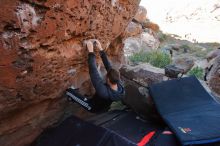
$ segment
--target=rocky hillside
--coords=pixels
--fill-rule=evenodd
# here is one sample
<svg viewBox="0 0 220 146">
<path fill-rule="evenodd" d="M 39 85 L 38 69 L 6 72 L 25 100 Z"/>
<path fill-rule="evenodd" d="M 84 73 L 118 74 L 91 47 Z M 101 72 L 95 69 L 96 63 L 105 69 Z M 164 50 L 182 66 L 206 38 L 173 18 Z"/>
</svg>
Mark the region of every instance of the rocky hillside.
<svg viewBox="0 0 220 146">
<path fill-rule="evenodd" d="M 95 38 L 99 39 L 105 47 L 111 44 L 107 51 L 113 61 L 115 66 L 119 68 L 123 54 L 122 45 L 123 38 L 122 33 L 134 16 L 138 8 L 139 0 L 116 0 L 109 1 L 95 0 L 91 1 L 87 0 L 15 0 L 11 1 L 5 0 L 0 0 L 0 54 L 1 52 L 0 62 L 0 146 L 20 146 L 27 145 L 34 140 L 44 128 L 56 122 L 63 115 L 68 104 L 62 96 L 63 93 L 68 86 L 73 85 L 80 88 L 81 92 L 91 94 L 92 90 L 88 74 L 87 65 L 87 53 L 82 45 L 82 41 L 86 39 Z M 77 114 L 76 107 L 74 113 Z M 98 62 L 100 68 L 100 59 Z"/>
<path fill-rule="evenodd" d="M 218 70 L 219 66 L 219 62 L 217 58 L 220 54 L 219 43 L 201 43 L 193 42 L 184 39 L 180 36 L 173 34 L 165 34 L 162 32 L 157 24 L 151 22 L 148 17 L 147 11 L 144 7 L 140 7 L 137 14 L 132 21 L 128 26 L 124 34 L 127 37 L 124 42 L 124 52 L 129 64 L 132 65 L 136 65 L 145 62 L 151 63 L 153 65 L 163 66 L 162 64 L 166 62 L 169 63 L 169 59 L 162 54 L 168 54 L 168 57 L 170 56 L 171 64 L 182 70 L 187 75 L 195 75 L 202 80 L 206 79 L 206 84 L 204 81 L 204 84 L 207 88 L 208 91 L 213 93 L 216 97 L 220 97 L 219 91 L 220 87 L 219 82 L 219 75 Z M 144 69 L 150 70 L 149 65 L 145 65 L 149 67 Z M 208 85 L 210 89 L 208 89 L 207 85 Z"/>
<path fill-rule="evenodd" d="M 186 1 L 183 5 L 179 5 L 179 6 L 168 10 L 166 14 L 166 22 L 173 26 L 176 25 L 182 26 L 186 28 L 185 36 L 182 38 L 187 39 L 195 42 L 200 41 L 207 42 L 209 41 L 214 42 L 219 42 L 219 39 L 220 35 L 216 34 L 216 32 L 219 32 L 220 18 L 220 1 L 218 0 L 214 0 L 211 2 L 208 0 L 197 1 L 193 3 L 190 1 Z"/>
<path fill-rule="evenodd" d="M 220 0 L 193 0 L 195 1 L 187 0 L 182 1 L 170 0 L 163 1 L 157 0 L 150 0 L 146 1 L 142 0 L 141 5 L 145 6 L 148 10 L 150 19 L 156 22 L 160 25 L 162 31 L 168 33 L 176 34 L 182 37 L 182 39 L 186 39 L 191 41 L 200 42 L 219 42 L 220 34 L 216 32 L 220 32 Z M 157 7 L 157 9 L 154 8 Z"/>
</svg>

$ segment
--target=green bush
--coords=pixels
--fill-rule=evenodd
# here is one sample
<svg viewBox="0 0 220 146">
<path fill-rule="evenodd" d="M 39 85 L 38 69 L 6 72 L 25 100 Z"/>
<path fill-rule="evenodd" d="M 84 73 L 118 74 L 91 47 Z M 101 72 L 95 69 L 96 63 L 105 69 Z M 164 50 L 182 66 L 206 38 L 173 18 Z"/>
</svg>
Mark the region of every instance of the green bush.
<svg viewBox="0 0 220 146">
<path fill-rule="evenodd" d="M 159 36 L 159 40 L 160 42 L 164 42 L 167 38 L 167 35 L 165 34 L 160 34 Z"/>
<path fill-rule="evenodd" d="M 203 80 L 204 78 L 204 69 L 200 67 L 196 66 L 198 67 L 196 67 L 192 69 L 188 72 L 188 75 L 193 75 L 197 77 L 199 79 Z"/>
<path fill-rule="evenodd" d="M 190 46 L 188 44 L 184 44 L 180 46 L 180 48 L 190 50 Z"/>
<path fill-rule="evenodd" d="M 130 61 L 134 63 L 143 62 L 147 62 L 156 67 L 163 68 L 168 65 L 172 62 L 170 55 L 167 54 L 162 52 L 163 51 L 153 51 L 147 52 L 141 51 L 137 53 L 135 53 L 131 56 L 129 57 Z"/>
</svg>

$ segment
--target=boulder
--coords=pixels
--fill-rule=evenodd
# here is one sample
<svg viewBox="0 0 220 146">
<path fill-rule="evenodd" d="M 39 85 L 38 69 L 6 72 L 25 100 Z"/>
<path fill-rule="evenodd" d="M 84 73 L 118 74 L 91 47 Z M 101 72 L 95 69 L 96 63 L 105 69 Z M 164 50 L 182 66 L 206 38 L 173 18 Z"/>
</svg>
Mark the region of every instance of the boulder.
<svg viewBox="0 0 220 146">
<path fill-rule="evenodd" d="M 217 49 L 216 49 L 212 51 L 209 53 L 208 54 L 206 57 L 207 61 L 212 61 L 210 60 L 217 58 L 215 57 L 220 56 L 220 48 L 219 48 Z"/>
<path fill-rule="evenodd" d="M 159 25 L 149 21 L 150 20 L 145 20 L 142 24 L 143 27 L 146 28 L 150 29 L 155 32 L 159 32 L 160 28 L 159 29 Z"/>
<path fill-rule="evenodd" d="M 104 47 L 110 45 L 107 51 L 110 58 L 116 67 L 120 66 L 123 56 L 123 43 L 122 33 L 133 18 L 137 11 L 140 0 L 126 0 L 108 1 L 96 0 L 92 1 L 84 0 L 17 0 L 10 1 L 6 0 L 1 0 L 0 4 L 0 54 L 1 52 L 0 62 L 0 145 L 9 146 L 14 145 L 19 146 L 28 145 L 45 128 L 57 122 L 66 113 L 68 113 L 68 104 L 62 95 L 66 88 L 71 85 L 80 88 L 80 92 L 91 95 L 93 91 L 90 81 L 87 66 L 87 52 L 82 45 L 82 41 L 86 39 L 95 38 L 100 40 Z M 78 108 L 75 104 L 73 110 L 78 117 L 84 115 L 78 112 Z M 99 57 L 97 57 L 97 62 L 100 66 L 101 62 Z"/>
<path fill-rule="evenodd" d="M 159 122 L 159 115 L 156 111 L 156 109 L 153 103 L 153 101 L 149 94 L 149 93 L 148 89 L 137 84 L 130 82 L 132 83 L 127 83 L 125 87 L 125 97 L 123 98 L 123 102 L 126 106 L 130 108 L 140 116 L 141 118 L 146 119 L 155 119 L 156 122 Z"/>
<path fill-rule="evenodd" d="M 183 75 L 183 70 L 180 68 L 179 68 L 173 64 L 169 65 L 168 64 L 165 68 L 165 75 L 170 78 L 177 78 Z"/>
<path fill-rule="evenodd" d="M 193 58 L 187 57 L 182 57 L 174 59 L 173 64 L 178 68 L 182 70 L 182 73 L 186 73 L 191 70 L 195 63 Z"/>
<path fill-rule="evenodd" d="M 136 82 L 141 85 L 145 87 L 147 87 L 152 84 L 154 83 L 158 83 L 164 80 L 165 78 L 164 74 L 164 69 L 157 68 L 147 63 L 143 63 L 136 66 L 124 65 L 120 70 L 121 75 L 125 78 L 133 81 Z"/>
<path fill-rule="evenodd" d="M 147 11 L 144 7 L 140 6 L 133 20 L 128 26 L 125 31 L 124 36 L 126 38 L 124 42 L 124 50 L 125 56 L 129 56 L 136 52 L 153 50 L 158 48 L 160 44 L 160 42 L 156 34 L 159 30 L 159 26 L 156 24 L 149 21 L 146 16 L 147 15 Z"/>
<path fill-rule="evenodd" d="M 165 79 L 164 74 L 164 70 L 162 69 L 156 68 L 148 64 L 141 64 L 137 66 L 131 66 L 127 65 L 123 66 L 120 70 L 121 76 L 125 86 L 125 98 L 123 99 L 123 103 L 125 104 L 133 110 L 143 118 L 147 119 L 148 118 L 155 119 L 156 122 L 160 121 L 160 119 L 155 109 L 152 99 L 149 94 L 149 92 L 147 88 L 150 84 L 162 82 Z"/>
<path fill-rule="evenodd" d="M 213 64 L 210 68 L 209 72 L 207 74 L 207 81 L 208 85 L 212 91 L 212 93 L 213 91 L 215 95 L 220 98 L 220 56 L 215 59 Z"/>
<path fill-rule="evenodd" d="M 134 17 L 134 20 L 140 23 L 146 22 L 145 21 L 147 18 L 147 11 L 145 7 L 141 6 L 140 5 L 138 11 Z"/>
<path fill-rule="evenodd" d="M 154 50 L 158 49 L 160 43 L 157 37 L 149 30 L 149 32 L 144 32 L 139 35 L 135 37 L 127 37 L 129 38 L 125 39 L 124 44 L 124 50 L 125 56 L 129 56 L 133 54 L 134 53 L 142 51 L 140 50 L 147 51 Z"/>
<path fill-rule="evenodd" d="M 142 25 L 134 22 L 132 20 L 131 24 L 130 22 L 126 29 L 124 33 L 125 37 L 131 37 L 136 36 L 142 33 L 143 32 Z"/>
</svg>

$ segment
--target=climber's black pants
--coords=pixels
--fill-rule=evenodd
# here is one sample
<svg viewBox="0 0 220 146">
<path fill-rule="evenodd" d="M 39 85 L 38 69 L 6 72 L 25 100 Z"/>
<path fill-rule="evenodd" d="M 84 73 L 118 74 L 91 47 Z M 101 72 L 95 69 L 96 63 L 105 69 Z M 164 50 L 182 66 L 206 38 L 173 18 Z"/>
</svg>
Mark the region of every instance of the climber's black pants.
<svg viewBox="0 0 220 146">
<path fill-rule="evenodd" d="M 77 92 L 77 90 L 70 88 L 69 87 L 66 91 L 66 95 L 70 98 L 75 102 L 79 104 L 85 109 L 88 111 L 95 113 L 104 112 L 109 110 L 107 109 L 109 109 L 112 102 L 111 100 L 107 100 L 102 98 L 99 98 L 96 94 L 90 99 L 85 96 L 82 95 Z"/>
</svg>

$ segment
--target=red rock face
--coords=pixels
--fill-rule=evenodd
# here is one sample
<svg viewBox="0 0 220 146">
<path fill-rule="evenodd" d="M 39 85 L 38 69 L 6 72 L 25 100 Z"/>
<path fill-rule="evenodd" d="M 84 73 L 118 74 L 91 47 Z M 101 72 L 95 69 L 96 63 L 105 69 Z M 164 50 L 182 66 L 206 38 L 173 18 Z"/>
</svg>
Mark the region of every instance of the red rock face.
<svg viewBox="0 0 220 146">
<path fill-rule="evenodd" d="M 119 67 L 122 60 L 122 41 L 121 34 L 135 14 L 138 8 L 139 0 L 118 0 L 114 1 L 92 0 L 22 0 L 24 1 L 15 0 L 11 1 L 7 0 L 1 0 L 0 5 L 0 103 L 0 145 L 16 145 L 21 146 L 29 143 L 46 127 L 57 121 L 64 112 L 67 103 L 61 97 L 64 91 L 70 84 L 80 88 L 83 93 L 91 93 L 91 88 L 88 74 L 87 63 L 87 52 L 82 45 L 82 41 L 86 39 L 95 38 L 99 39 L 105 48 L 110 42 L 110 47 L 107 51 L 115 66 Z M 100 64 L 100 58 L 97 63 Z"/>
</svg>

